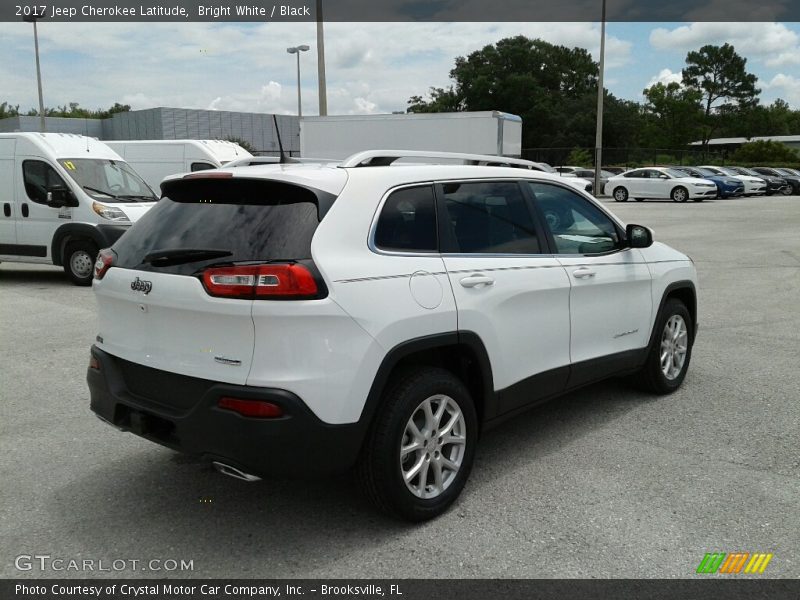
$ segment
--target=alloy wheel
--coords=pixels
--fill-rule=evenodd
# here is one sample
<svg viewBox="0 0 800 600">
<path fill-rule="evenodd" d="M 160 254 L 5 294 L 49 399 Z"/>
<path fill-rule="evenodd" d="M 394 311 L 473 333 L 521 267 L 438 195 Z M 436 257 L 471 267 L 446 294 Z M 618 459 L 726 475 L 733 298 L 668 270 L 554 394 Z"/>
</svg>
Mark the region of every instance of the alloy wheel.
<svg viewBox="0 0 800 600">
<path fill-rule="evenodd" d="M 419 498 L 430 499 L 438 497 L 452 484 L 461 468 L 465 453 L 467 440 L 465 419 L 459 406 L 451 397 L 443 394 L 436 394 L 425 399 L 413 412 L 407 423 L 401 440 L 399 457 L 401 474 L 409 491 Z"/>
<path fill-rule="evenodd" d="M 660 350 L 661 350 L 660 359 L 661 368 L 662 372 L 667 379 L 671 381 L 675 379 L 679 376 L 683 369 L 687 354 L 688 348 L 688 329 L 682 315 L 673 315 L 667 320 L 662 334 Z"/>
</svg>

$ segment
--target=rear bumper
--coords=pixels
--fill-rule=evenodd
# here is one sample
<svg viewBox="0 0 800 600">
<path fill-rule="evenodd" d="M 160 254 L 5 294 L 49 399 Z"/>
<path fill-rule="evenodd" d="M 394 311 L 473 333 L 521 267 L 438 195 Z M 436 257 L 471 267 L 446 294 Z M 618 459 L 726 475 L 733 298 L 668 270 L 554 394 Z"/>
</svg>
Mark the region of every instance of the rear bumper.
<svg viewBox="0 0 800 600">
<path fill-rule="evenodd" d="M 286 390 L 233 385 L 179 375 L 128 363 L 93 346 L 91 352 L 100 365 L 99 369 L 89 368 L 87 374 L 92 409 L 101 419 L 118 428 L 179 451 L 227 464 L 247 473 L 263 476 L 314 476 L 345 471 L 356 462 L 364 432 L 360 424 L 331 425 L 320 421 L 298 397 Z M 281 406 L 284 416 L 272 419 L 248 418 L 217 406 L 221 396 L 268 401 Z"/>
</svg>

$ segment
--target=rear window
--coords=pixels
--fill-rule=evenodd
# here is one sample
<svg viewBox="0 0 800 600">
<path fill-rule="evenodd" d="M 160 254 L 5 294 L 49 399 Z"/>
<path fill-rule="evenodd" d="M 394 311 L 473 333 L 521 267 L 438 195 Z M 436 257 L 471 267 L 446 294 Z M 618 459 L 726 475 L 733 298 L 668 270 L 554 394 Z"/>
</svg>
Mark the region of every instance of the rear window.
<svg viewBox="0 0 800 600">
<path fill-rule="evenodd" d="M 298 260 L 311 258 L 311 242 L 320 220 L 320 197 L 328 207 L 332 199 L 329 194 L 286 183 L 258 180 L 232 179 L 200 179 L 182 181 L 166 187 L 164 197 L 125 233 L 112 247 L 118 256 L 114 266 L 126 268 L 190 275 L 210 265 L 272 260 Z"/>
</svg>

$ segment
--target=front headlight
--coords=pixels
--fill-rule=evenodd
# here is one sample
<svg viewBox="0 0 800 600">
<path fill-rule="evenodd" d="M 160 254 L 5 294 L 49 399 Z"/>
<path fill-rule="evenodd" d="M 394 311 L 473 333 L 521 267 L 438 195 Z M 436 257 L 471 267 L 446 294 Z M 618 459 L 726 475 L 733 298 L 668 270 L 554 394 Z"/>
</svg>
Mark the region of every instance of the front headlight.
<svg viewBox="0 0 800 600">
<path fill-rule="evenodd" d="M 129 219 L 125 213 L 120 209 L 115 207 L 111 207 L 97 202 L 93 202 L 92 207 L 95 213 L 104 218 L 112 221 L 123 222 L 129 222 Z"/>
</svg>

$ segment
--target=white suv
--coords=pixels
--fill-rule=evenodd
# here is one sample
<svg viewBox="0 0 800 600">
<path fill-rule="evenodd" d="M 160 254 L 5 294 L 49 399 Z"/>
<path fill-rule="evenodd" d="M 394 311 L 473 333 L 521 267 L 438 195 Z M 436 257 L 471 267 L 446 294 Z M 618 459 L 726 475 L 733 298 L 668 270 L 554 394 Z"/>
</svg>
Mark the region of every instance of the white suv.
<svg viewBox="0 0 800 600">
<path fill-rule="evenodd" d="M 369 151 L 335 164 L 254 165 L 192 174 L 163 182 L 164 198 L 98 259 L 94 284 L 99 312 L 99 329 L 88 372 L 92 411 L 108 423 L 172 448 L 206 457 L 222 472 L 248 481 L 272 474 L 303 476 L 355 468 L 367 494 L 382 509 L 412 521 L 439 515 L 456 499 L 468 478 L 480 432 L 544 400 L 612 375 L 633 374 L 650 390 L 661 395 L 676 390 L 686 375 L 696 330 L 695 267 L 688 257 L 653 239 L 647 227 L 623 224 L 590 196 L 566 184 L 560 176 L 531 170 L 524 161 L 466 155 Z M 463 159 L 467 164 L 397 164 L 404 155 L 443 162 Z"/>
</svg>

